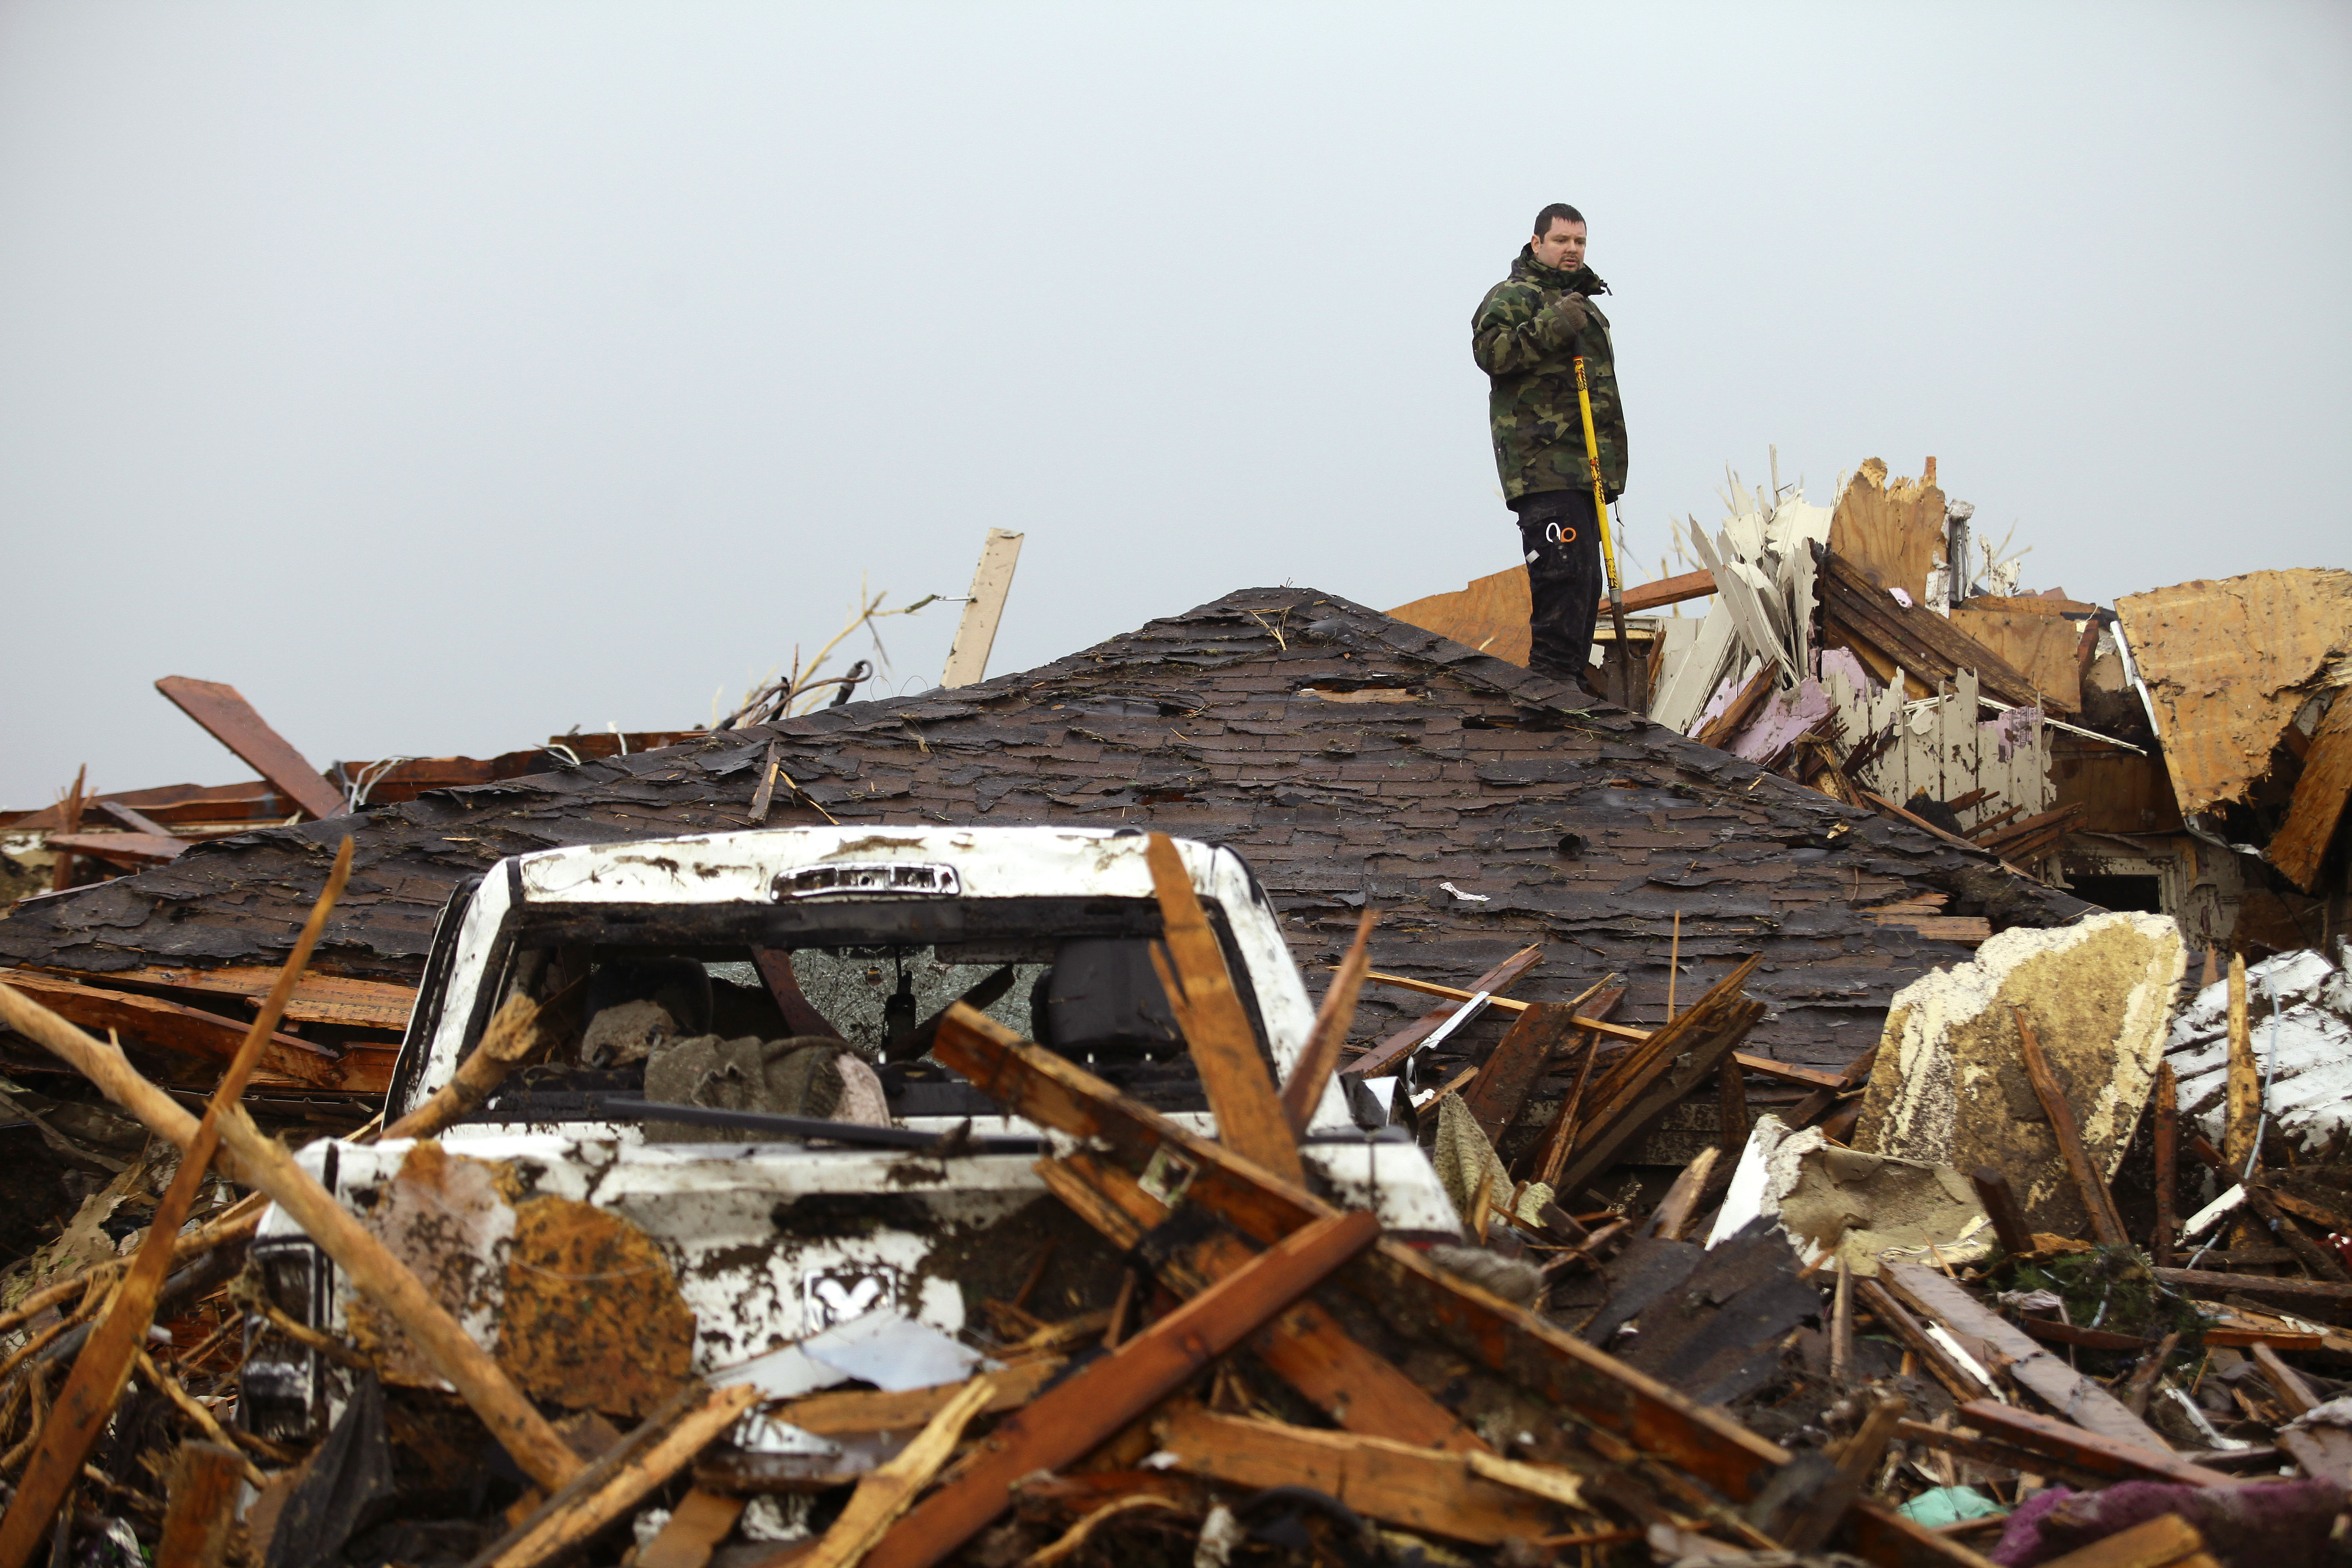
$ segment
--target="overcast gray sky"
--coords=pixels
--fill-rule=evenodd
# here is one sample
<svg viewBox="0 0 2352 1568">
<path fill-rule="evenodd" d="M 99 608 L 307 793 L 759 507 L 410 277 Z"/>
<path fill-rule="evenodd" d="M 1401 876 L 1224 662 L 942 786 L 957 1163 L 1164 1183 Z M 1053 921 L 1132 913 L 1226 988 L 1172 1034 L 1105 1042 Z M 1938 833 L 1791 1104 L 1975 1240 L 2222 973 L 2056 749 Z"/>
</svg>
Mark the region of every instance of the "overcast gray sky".
<svg viewBox="0 0 2352 1568">
<path fill-rule="evenodd" d="M 1465 324 L 1548 200 L 1582 206 L 1615 323 L 1633 461 L 1625 507 L 1636 581 L 1655 574 L 1669 513 L 1716 519 L 1726 462 L 1760 479 L 1769 442 L 1816 501 L 1866 456 L 1909 474 L 1935 453 L 1947 490 L 2032 546 L 2026 583 L 2093 597 L 2259 568 L 2348 563 L 2344 471 L 2352 412 L 2352 5 L 1290 5 L 163 3 L 13 0 L 0 10 L 0 512 L 8 571 L 0 805 L 45 804 L 85 761 L 99 789 L 250 776 L 151 689 L 173 673 L 235 683 L 312 760 L 513 750 L 570 727 L 681 728 L 836 627 L 863 579 L 898 601 L 964 590 L 987 527 L 1027 534 L 992 672 L 1028 667 L 1237 587 L 1297 581 L 1382 608 L 1513 564 Z M 955 613 L 936 605 L 889 637 L 902 689 L 936 682 Z"/>
</svg>

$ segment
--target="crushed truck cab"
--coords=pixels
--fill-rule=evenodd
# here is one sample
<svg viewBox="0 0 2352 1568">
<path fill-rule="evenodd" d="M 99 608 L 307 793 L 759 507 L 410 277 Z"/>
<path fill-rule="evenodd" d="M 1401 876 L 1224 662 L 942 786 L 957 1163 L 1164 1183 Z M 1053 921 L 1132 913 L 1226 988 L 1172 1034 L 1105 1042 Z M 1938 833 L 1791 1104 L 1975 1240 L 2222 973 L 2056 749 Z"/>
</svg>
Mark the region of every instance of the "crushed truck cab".
<svg viewBox="0 0 2352 1568">
<path fill-rule="evenodd" d="M 389 1124 L 448 1081 L 509 997 L 537 1002 L 544 1049 L 439 1141 L 443 1164 L 490 1173 L 471 1182 L 436 1176 L 427 1203 L 401 1174 L 416 1143 L 314 1142 L 299 1156 L 308 1171 L 377 1228 L 419 1226 L 394 1247 L 463 1244 L 435 1282 L 452 1310 L 486 1345 L 497 1340 L 510 1270 L 518 1262 L 515 1214 L 537 1197 L 564 1198 L 627 1220 L 667 1265 L 692 1320 L 691 1373 L 719 1378 L 865 1315 L 884 1311 L 955 1336 L 981 1299 L 1009 1299 L 1039 1246 L 1016 1222 L 1047 1199 L 1034 1163 L 1069 1141 L 1013 1117 L 927 1055 L 940 1016 L 961 1000 L 1198 1132 L 1215 1135 L 1199 1080 L 1151 963 L 1161 923 L 1142 833 L 1045 827 L 777 829 L 551 850 L 504 859 L 444 910 L 386 1104 Z M 1286 1078 L 1306 1045 L 1315 1011 L 1262 888 L 1231 849 L 1175 840 L 1275 1080 Z M 1300 1149 L 1310 1184 L 1340 1205 L 1374 1210 L 1390 1231 L 1429 1240 L 1458 1238 L 1460 1224 L 1425 1155 L 1397 1130 L 1357 1126 L 1335 1079 L 1324 1090 Z M 326 1358 L 283 1334 L 264 1334 L 245 1366 L 243 1419 L 265 1437 L 315 1434 L 334 1392 Z M 253 1252 L 272 1302 L 300 1323 L 341 1328 L 352 1321 L 348 1284 L 291 1221 L 274 1208 L 264 1217 Z"/>
</svg>

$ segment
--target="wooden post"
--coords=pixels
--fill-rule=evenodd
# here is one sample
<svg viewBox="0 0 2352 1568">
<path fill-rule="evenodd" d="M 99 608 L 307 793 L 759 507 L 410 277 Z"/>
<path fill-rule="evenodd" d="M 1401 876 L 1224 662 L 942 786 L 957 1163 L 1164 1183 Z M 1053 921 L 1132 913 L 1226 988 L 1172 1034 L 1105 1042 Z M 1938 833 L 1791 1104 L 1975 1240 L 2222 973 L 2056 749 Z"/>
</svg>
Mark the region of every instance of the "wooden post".
<svg viewBox="0 0 2352 1568">
<path fill-rule="evenodd" d="M 1281 1089 L 1282 1107 L 1295 1136 L 1304 1134 L 1337 1063 L 1354 1016 L 1369 963 L 1369 935 L 1378 917 L 1369 903 L 1360 919 L 1355 936 L 1322 999 L 1309 1038 Z"/>
<path fill-rule="evenodd" d="M 1145 851 L 1162 917 L 1163 937 L 1151 957 L 1198 1071 L 1223 1143 L 1276 1175 L 1294 1184 L 1305 1180 L 1295 1135 L 1245 1011 L 1234 989 L 1217 935 L 1208 923 L 1180 852 L 1167 835 L 1151 834 Z"/>
<path fill-rule="evenodd" d="M 165 1516 L 154 1562 L 155 1568 L 226 1568 L 228 1531 L 243 1479 L 244 1461 L 236 1449 L 211 1443 L 185 1442 L 177 1449 L 169 1479 Z"/>
<path fill-rule="evenodd" d="M 2083 1145 L 2070 1102 L 2022 1010 L 2012 1008 L 2025 1068 L 2049 1121 L 2063 1157 L 2079 1193 L 2096 1238 L 2104 1246 L 2126 1247 L 2129 1243 L 2105 1178 L 2093 1166 Z"/>
<path fill-rule="evenodd" d="M 2252 1047 L 2244 956 L 2239 952 L 2231 954 L 2228 973 L 2226 1103 L 2222 1149 L 2231 1182 L 2245 1180 L 2250 1159 L 2254 1155 L 2261 1110 L 2261 1077 Z"/>
<path fill-rule="evenodd" d="M 948 657 L 940 685 L 950 689 L 974 684 L 982 679 L 1014 574 L 1024 534 L 992 528 L 986 535 L 968 600 Z"/>
<path fill-rule="evenodd" d="M 1971 1182 L 1990 1218 L 2003 1251 L 2013 1257 L 2032 1252 L 2034 1246 L 2007 1177 L 1990 1166 L 1980 1166 L 1971 1174 Z"/>
<path fill-rule="evenodd" d="M 2160 1062 L 2156 1080 L 2152 1133 L 2155 1171 L 2156 1227 L 2152 1241 L 2153 1260 L 2157 1265 L 2169 1267 L 2175 1263 L 2174 1241 L 2178 1232 L 2177 1197 L 2179 1120 L 2176 1076 L 2168 1062 Z"/>
</svg>

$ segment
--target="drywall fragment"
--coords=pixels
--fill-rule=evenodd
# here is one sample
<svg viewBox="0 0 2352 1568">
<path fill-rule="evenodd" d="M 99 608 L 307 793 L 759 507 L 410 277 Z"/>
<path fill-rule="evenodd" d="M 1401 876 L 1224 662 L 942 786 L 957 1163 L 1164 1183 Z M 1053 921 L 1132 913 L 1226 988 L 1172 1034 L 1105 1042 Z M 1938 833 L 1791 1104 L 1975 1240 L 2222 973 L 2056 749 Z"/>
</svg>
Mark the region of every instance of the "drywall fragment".
<svg viewBox="0 0 2352 1568">
<path fill-rule="evenodd" d="M 1713 1249 L 1758 1217 L 1774 1217 L 1802 1261 L 1811 1264 L 1835 1247 L 1853 1274 L 1872 1277 L 1887 1261 L 1963 1262 L 1990 1255 L 1991 1232 L 1980 1203 L 1959 1173 L 1948 1167 L 1832 1145 L 1819 1127 L 1792 1133 L 1777 1117 L 1767 1114 L 1757 1123 L 1706 1246 Z"/>
<path fill-rule="evenodd" d="M 1988 1165 L 2011 1178 L 2031 1228 L 2072 1237 L 2089 1234 L 2089 1220 L 2020 1057 L 2013 1009 L 2025 1010 L 2075 1113 L 2084 1150 L 2100 1176 L 2111 1178 L 2152 1087 L 2187 953 L 2177 923 L 2168 916 L 2117 911 L 2093 915 L 2067 927 L 2005 931 L 1984 942 L 1974 962 L 1928 974 L 1894 997 L 1853 1142 L 1855 1149 L 1970 1170 Z"/>
</svg>

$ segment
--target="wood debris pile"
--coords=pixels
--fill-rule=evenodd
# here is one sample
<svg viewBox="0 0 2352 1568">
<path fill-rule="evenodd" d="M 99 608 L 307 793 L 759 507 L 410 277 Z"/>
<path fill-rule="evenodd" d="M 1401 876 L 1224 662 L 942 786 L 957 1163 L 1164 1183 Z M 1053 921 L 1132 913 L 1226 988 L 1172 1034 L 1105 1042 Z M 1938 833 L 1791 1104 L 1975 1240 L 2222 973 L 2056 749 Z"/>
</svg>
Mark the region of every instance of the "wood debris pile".
<svg viewBox="0 0 2352 1568">
<path fill-rule="evenodd" d="M 56 1277 L 7 1312 L 0 1562 L 530 1565 L 1226 1563 L 2269 1564 L 2336 1560 L 2352 1536 L 2352 1364 L 2344 1149 L 2266 1148 L 2241 967 L 2230 986 L 2223 1148 L 2212 1150 L 2161 1059 L 2185 949 L 2170 921 L 2144 916 L 1995 938 L 1966 976 L 1929 975 L 1905 993 L 1879 1049 L 1751 1129 L 1744 1100 L 1753 957 L 1651 1031 L 1610 1023 L 1607 979 L 1567 1004 L 1528 1004 L 1480 1059 L 1423 1082 L 1418 1060 L 1534 967 L 1525 953 L 1441 1005 L 1362 1050 L 1342 1048 L 1369 967 L 1366 917 L 1288 1083 L 1268 1080 L 1200 905 L 1162 887 L 1167 994 L 1223 1137 L 1210 1141 L 961 1003 L 939 1025 L 932 1056 L 1016 1116 L 1064 1136 L 1037 1169 L 1066 1223 L 1005 1296 L 970 1292 L 962 1346 L 877 1329 L 853 1375 L 784 1392 L 770 1374 L 579 1378 L 599 1314 L 618 1332 L 682 1310 L 657 1258 L 619 1251 L 554 1253 L 572 1284 L 482 1341 L 396 1249 L 257 1127 L 240 1101 L 350 868 L 348 839 L 310 921 L 199 1118 L 31 995 L 0 988 L 6 1025 L 72 1066 L 184 1162 L 125 1163 L 122 1192 L 163 1190 L 127 1255 Z M 1330 1074 L 1391 1100 L 1461 1210 L 1458 1240 L 1401 1237 L 1305 1184 L 1297 1133 Z M 265 1199 L 293 1217 L 355 1284 L 375 1331 L 332 1334 L 292 1321 L 241 1267 Z M 292 1446 L 243 1429 L 236 1370 L 268 1335 L 295 1335 L 348 1370 L 349 1395 L 323 1435 Z M 383 1135 L 426 1140 L 532 1056 L 536 1009 L 510 1003 L 456 1082 Z M 2055 1162 L 1957 1175 L 1948 1159 L 2018 1142 L 1990 1089 L 1936 1109 L 1977 1070 L 2021 1080 Z M 1668 1107 L 1712 1089 L 1721 1138 L 1679 1171 L 1626 1167 L 1619 1156 Z M 2235 1177 L 2228 1242 L 2174 1266 L 2212 1216 L 2176 1217 L 2204 1165 Z M 2144 1138 L 2156 1172 L 2147 1194 L 2116 1177 Z M 1571 1087 L 1554 1103 L 1533 1091 L 1559 1071 Z"/>
</svg>

